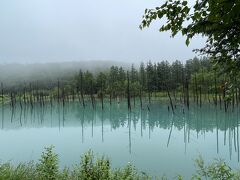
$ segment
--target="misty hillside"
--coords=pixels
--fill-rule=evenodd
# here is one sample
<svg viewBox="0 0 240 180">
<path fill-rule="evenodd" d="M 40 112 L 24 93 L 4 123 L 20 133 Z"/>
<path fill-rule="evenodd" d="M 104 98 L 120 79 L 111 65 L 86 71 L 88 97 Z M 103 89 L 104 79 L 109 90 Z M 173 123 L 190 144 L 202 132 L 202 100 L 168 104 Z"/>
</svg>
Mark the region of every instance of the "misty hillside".
<svg viewBox="0 0 240 180">
<path fill-rule="evenodd" d="M 77 62 L 48 63 L 28 64 L 0 64 L 0 82 L 4 83 L 4 86 L 8 86 L 17 85 L 26 82 L 26 83 L 30 82 L 39 81 L 39 82 L 44 81 L 48 82 L 51 81 L 55 81 L 58 79 L 66 78 L 71 77 L 79 71 L 80 69 L 85 70 L 89 70 L 96 73 L 100 71 L 103 71 L 109 68 L 113 65 L 122 66 L 126 68 L 130 66 L 130 64 L 120 62 L 108 61 L 81 61 Z"/>
</svg>

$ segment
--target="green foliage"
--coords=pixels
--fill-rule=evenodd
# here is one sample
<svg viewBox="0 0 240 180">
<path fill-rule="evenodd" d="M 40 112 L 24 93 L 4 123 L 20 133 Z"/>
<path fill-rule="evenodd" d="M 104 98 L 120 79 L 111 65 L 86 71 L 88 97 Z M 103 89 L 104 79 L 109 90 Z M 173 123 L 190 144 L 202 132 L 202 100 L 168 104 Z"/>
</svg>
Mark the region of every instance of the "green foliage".
<svg viewBox="0 0 240 180">
<path fill-rule="evenodd" d="M 145 90 L 146 88 L 146 77 L 145 66 L 143 62 L 140 64 L 139 75 L 139 80 L 141 87 L 142 90 Z"/>
<path fill-rule="evenodd" d="M 87 70 L 84 74 L 84 82 L 83 86 L 84 88 L 84 92 L 87 94 L 93 94 L 94 92 L 95 79 L 94 78 L 92 73 L 88 71 Z"/>
<path fill-rule="evenodd" d="M 113 172 L 112 179 L 115 180 L 113 179 L 126 180 L 148 180 L 153 179 L 153 178 L 149 176 L 145 173 L 143 172 L 139 172 L 130 164 L 128 164 L 125 168 L 121 170 L 122 169 L 119 169 Z"/>
<path fill-rule="evenodd" d="M 87 153 L 82 156 L 80 165 L 75 167 L 74 170 L 73 176 L 78 179 L 87 180 L 100 180 L 109 179 L 110 177 L 110 164 L 109 160 L 103 157 L 95 161 L 94 158 L 93 152 L 92 151 L 88 151 Z"/>
<path fill-rule="evenodd" d="M 161 31 L 170 31 L 173 37 L 179 32 L 186 37 L 186 45 L 189 45 L 190 39 L 199 34 L 206 37 L 207 39 L 205 47 L 195 51 L 205 54 L 209 55 L 214 58 L 214 61 L 220 65 L 222 69 L 230 73 L 235 74 L 239 72 L 240 62 L 239 60 L 240 56 L 240 10 L 240 0 L 225 1 L 227 0 L 201 0 L 195 1 L 195 4 L 191 7 L 186 0 L 167 0 L 165 3 L 158 7 L 151 9 L 146 9 L 143 18 L 140 28 L 142 29 L 146 27 L 149 27 L 153 20 L 162 19 L 166 20 L 163 24 L 159 30 Z"/>
<path fill-rule="evenodd" d="M 111 167 L 110 160 L 104 156 L 96 158 L 91 150 L 87 152 L 81 157 L 81 161 L 79 165 L 76 165 L 72 168 L 65 168 L 61 170 L 58 167 L 58 157 L 53 150 L 53 146 L 46 147 L 37 165 L 32 162 L 25 164 L 21 164 L 14 166 L 9 163 L 0 164 L 0 180 L 17 180 L 21 179 L 28 180 L 56 180 L 54 179 L 63 180 L 128 180 L 147 180 L 158 179 L 167 180 L 167 177 L 163 176 L 158 178 L 156 177 L 152 177 L 145 173 L 137 171 L 134 166 L 129 163 L 124 168 L 120 168 L 116 169 Z M 236 180 L 240 179 L 240 171 L 235 171 L 230 168 L 225 162 L 220 160 L 216 160 L 212 163 L 206 166 L 201 156 L 195 161 L 196 165 L 196 173 L 192 175 L 192 180 L 210 179 L 213 180 Z M 182 180 L 184 179 L 182 175 L 178 175 L 174 179 Z"/>
<path fill-rule="evenodd" d="M 109 159 L 102 156 L 101 158 L 97 158 L 95 159 L 93 152 L 90 150 L 82 156 L 81 159 L 80 165 L 76 165 L 74 168 L 72 173 L 70 179 L 93 180 L 117 180 L 115 179 L 121 180 L 125 180 L 146 179 L 146 180 L 151 178 L 149 176 L 143 173 L 138 172 L 131 164 L 128 164 L 125 168 L 121 169 L 115 169 L 111 168 L 110 160 Z"/>
<path fill-rule="evenodd" d="M 3 180 L 15 180 L 22 179 L 27 180 L 38 179 L 37 172 L 34 164 L 32 163 L 34 162 L 31 162 L 27 164 L 20 164 L 15 167 L 9 163 L 5 163 L 0 165 L 0 179 Z"/>
<path fill-rule="evenodd" d="M 42 179 L 47 180 L 53 180 L 58 179 L 58 173 L 59 169 L 58 164 L 58 155 L 53 152 L 53 146 L 51 146 L 44 149 L 46 150 L 42 153 L 41 158 L 39 164 L 37 164 L 37 172 L 39 173 L 39 177 Z"/>
<path fill-rule="evenodd" d="M 152 63 L 153 62 L 148 62 L 146 68 L 147 85 L 147 90 L 150 92 L 154 92 L 152 91 L 156 90 L 157 86 L 156 82 L 157 83 L 156 69 Z"/>
<path fill-rule="evenodd" d="M 214 180 L 228 180 L 233 179 L 231 180 L 236 180 L 240 179 L 239 173 L 238 172 L 234 172 L 224 161 L 220 160 L 216 160 L 212 163 L 209 165 L 205 165 L 204 161 L 203 161 L 202 157 L 200 157 L 194 162 L 196 163 L 197 171 L 195 175 L 193 175 L 192 179 L 200 179 L 202 178 Z"/>
</svg>

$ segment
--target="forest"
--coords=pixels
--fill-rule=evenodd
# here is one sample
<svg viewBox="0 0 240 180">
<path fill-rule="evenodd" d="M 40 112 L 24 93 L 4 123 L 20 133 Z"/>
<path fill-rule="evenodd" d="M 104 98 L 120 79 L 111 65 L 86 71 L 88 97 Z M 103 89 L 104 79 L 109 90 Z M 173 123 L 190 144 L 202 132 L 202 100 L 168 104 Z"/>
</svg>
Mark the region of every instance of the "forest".
<svg viewBox="0 0 240 180">
<path fill-rule="evenodd" d="M 153 63 L 150 61 L 136 66 L 132 63 L 131 67 L 113 66 L 102 71 L 97 72 L 93 71 L 79 69 L 79 73 L 75 73 L 71 76 L 62 77 L 52 81 L 44 80 L 18 84 L 9 86 L 5 86 L 1 82 L 1 97 L 2 103 L 9 103 L 13 108 L 18 102 L 21 107 L 27 103 L 32 105 L 37 102 L 43 105 L 46 100 L 51 102 L 55 100 L 64 104 L 67 101 L 78 101 L 85 107 L 85 101 L 90 101 L 94 109 L 97 100 L 100 100 L 103 109 L 105 101 L 111 104 L 114 99 L 118 101 L 125 99 L 128 103 L 128 108 L 131 109 L 131 106 L 135 106 L 136 101 L 140 101 L 140 106 L 150 104 L 152 100 L 159 98 L 169 99 L 169 106 L 174 114 L 174 106 L 177 104 L 184 104 L 188 109 L 191 103 L 195 103 L 201 107 L 203 102 L 208 102 L 217 105 L 226 111 L 230 107 L 238 106 L 240 99 L 239 79 L 235 76 L 233 77 L 227 73 L 212 65 L 211 59 L 205 58 L 195 58 L 183 62 L 177 60 L 171 63 L 164 61 Z"/>
</svg>

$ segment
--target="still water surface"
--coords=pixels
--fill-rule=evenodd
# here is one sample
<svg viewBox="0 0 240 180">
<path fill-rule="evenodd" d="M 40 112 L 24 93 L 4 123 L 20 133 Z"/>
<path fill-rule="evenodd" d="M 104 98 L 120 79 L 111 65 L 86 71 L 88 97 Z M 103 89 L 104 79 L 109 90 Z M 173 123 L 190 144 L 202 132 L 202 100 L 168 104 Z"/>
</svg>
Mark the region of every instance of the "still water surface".
<svg viewBox="0 0 240 180">
<path fill-rule="evenodd" d="M 55 150 L 59 155 L 61 167 L 68 166 L 79 163 L 81 154 L 92 148 L 95 153 L 108 156 L 112 161 L 114 167 L 120 167 L 132 162 L 138 169 L 149 173 L 153 175 L 165 175 L 169 177 L 173 177 L 179 174 L 189 177 L 194 171 L 194 160 L 200 155 L 208 162 L 216 158 L 220 158 L 229 163 L 232 168 L 238 168 L 239 164 L 239 113 L 237 110 L 226 113 L 210 104 L 205 105 L 201 108 L 196 106 L 191 107 L 189 111 L 185 109 L 183 114 L 183 106 L 177 106 L 175 115 L 168 111 L 167 104 L 162 102 L 156 101 L 149 106 L 149 109 L 145 107 L 141 110 L 137 104 L 130 114 L 125 103 L 115 103 L 110 106 L 106 103 L 103 111 L 99 104 L 94 111 L 90 102 L 85 109 L 77 102 L 66 103 L 64 108 L 56 103 L 52 106 L 46 103 L 44 107 L 37 104 L 32 108 L 29 105 L 21 109 L 18 105 L 14 111 L 7 105 L 1 107 L 0 136 L 0 158 L 2 162 L 9 161 L 13 163 L 26 162 L 32 160 L 38 160 L 44 147 L 51 145 L 55 145 Z"/>
</svg>

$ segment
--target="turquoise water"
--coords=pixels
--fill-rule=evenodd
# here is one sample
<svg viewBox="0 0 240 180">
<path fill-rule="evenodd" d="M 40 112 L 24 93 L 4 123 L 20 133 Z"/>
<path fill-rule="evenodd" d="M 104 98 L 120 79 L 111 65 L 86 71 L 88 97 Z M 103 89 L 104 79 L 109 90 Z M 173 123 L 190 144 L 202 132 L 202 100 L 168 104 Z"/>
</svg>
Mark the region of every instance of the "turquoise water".
<svg viewBox="0 0 240 180">
<path fill-rule="evenodd" d="M 21 109 L 19 105 L 12 111 L 9 105 L 0 108 L 0 140 L 1 144 L 0 153 L 0 158 L 2 162 L 11 161 L 12 163 L 25 162 L 32 160 L 38 160 L 44 147 L 54 144 L 55 150 L 59 155 L 61 167 L 74 165 L 80 161 L 80 155 L 90 149 L 100 155 L 104 154 L 110 158 L 114 167 L 121 167 L 131 161 L 139 170 L 147 172 L 153 175 L 165 175 L 169 177 L 174 177 L 178 174 L 182 174 L 188 178 L 194 171 L 194 161 L 200 154 L 208 163 L 215 158 L 224 159 L 233 168 L 239 168 L 239 114 L 238 110 L 232 111 L 226 113 L 213 105 L 207 104 L 200 108 L 196 106 L 192 106 L 189 111 L 185 108 L 183 114 L 183 106 L 177 106 L 175 115 L 168 111 L 167 103 L 157 101 L 153 101 L 149 108 L 144 107 L 142 110 L 139 105 L 133 106 L 131 113 L 128 112 L 126 103 L 113 103 L 111 107 L 107 102 L 102 110 L 99 102 L 95 110 L 92 107 L 90 102 L 85 109 L 77 102 L 66 102 L 64 109 L 61 103 L 59 106 L 57 103 L 52 106 L 46 102 L 44 108 L 38 104 L 34 105 L 34 108 L 27 106 Z"/>
</svg>

